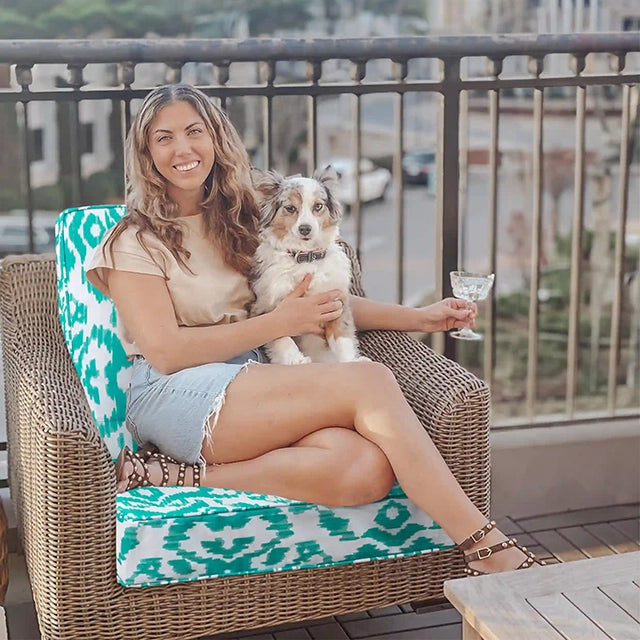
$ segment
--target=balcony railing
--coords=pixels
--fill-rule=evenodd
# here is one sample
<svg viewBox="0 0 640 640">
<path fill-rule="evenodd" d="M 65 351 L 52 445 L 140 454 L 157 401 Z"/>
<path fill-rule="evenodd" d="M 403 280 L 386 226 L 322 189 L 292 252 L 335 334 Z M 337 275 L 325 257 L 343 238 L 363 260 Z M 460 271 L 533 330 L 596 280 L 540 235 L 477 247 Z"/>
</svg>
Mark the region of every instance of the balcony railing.
<svg viewBox="0 0 640 640">
<path fill-rule="evenodd" d="M 433 346 L 479 370 L 498 396 L 511 394 L 519 409 L 504 410 L 501 423 L 513 412 L 521 423 L 640 415 L 638 384 L 638 249 L 628 241 L 640 232 L 636 209 L 629 213 L 629 193 L 638 193 L 638 84 L 640 80 L 640 33 L 611 34 L 292 40 L 112 40 L 0 41 L 0 103 L 6 128 L 2 136 L 23 195 L 31 250 L 36 248 L 36 195 L 46 181 L 42 174 L 48 152 L 57 151 L 52 184 L 64 183 L 64 206 L 86 204 L 91 195 L 91 157 L 97 137 L 107 138 L 111 169 L 122 172 L 122 139 L 140 98 L 154 85 L 182 80 L 196 84 L 231 112 L 257 165 L 310 172 L 337 149 L 355 163 L 355 197 L 348 221 L 352 239 L 366 265 L 376 263 L 375 251 L 367 250 L 367 212 L 360 202 L 362 194 L 361 157 L 372 155 L 391 170 L 393 196 L 386 205 L 394 246 L 390 276 L 396 301 L 416 301 L 406 282 L 424 282 L 424 298 L 452 295 L 447 273 L 460 267 L 496 273 L 496 284 L 479 316 L 486 337 L 480 349 L 437 335 Z M 435 155 L 435 206 L 426 191 L 407 188 L 402 162 L 407 150 L 432 144 Z M 559 384 L 564 387 L 562 404 L 549 405 L 545 399 L 546 363 L 541 344 L 566 358 Z M 522 336 L 521 375 L 501 370 L 499 349 L 513 351 L 512 330 Z M 557 293 L 545 281 L 566 282 L 567 297 L 554 303 L 561 329 L 541 327 L 541 315 Z M 605 199 L 605 247 L 598 249 L 609 263 L 600 276 L 590 267 L 603 234 L 597 235 L 594 211 Z M 421 223 L 433 225 L 431 247 L 425 237 L 423 256 L 414 252 L 421 233 L 407 227 L 408 214 L 424 207 Z M 549 218 L 554 208 L 573 194 L 571 221 L 563 235 Z M 90 125 L 90 104 L 100 105 L 109 126 L 99 134 Z M 508 304 L 525 308 L 505 326 L 499 311 Z M 606 148 L 589 138 L 598 126 L 606 136 Z M 56 114 L 57 133 L 49 129 L 46 114 Z M 513 279 L 513 261 L 521 263 L 519 286 Z M 604 289 L 610 297 L 596 308 L 594 298 Z M 505 252 L 504 228 L 517 246 Z M 598 192 L 598 185 L 614 180 L 615 188 Z M 14 149 L 7 147 L 11 129 L 19 145 Z M 476 175 L 479 188 L 472 194 L 468 181 Z M 580 327 L 585 312 L 590 311 L 590 324 Z M 507 222 L 507 208 L 521 210 Z M 568 166 L 571 179 L 558 185 Z M 471 166 L 479 157 L 484 164 L 480 170 Z M 282 107 L 294 99 L 297 111 Z M 291 142 L 292 129 L 304 132 Z M 607 336 L 599 327 L 606 318 Z M 520 191 L 508 190 L 523 181 Z"/>
</svg>

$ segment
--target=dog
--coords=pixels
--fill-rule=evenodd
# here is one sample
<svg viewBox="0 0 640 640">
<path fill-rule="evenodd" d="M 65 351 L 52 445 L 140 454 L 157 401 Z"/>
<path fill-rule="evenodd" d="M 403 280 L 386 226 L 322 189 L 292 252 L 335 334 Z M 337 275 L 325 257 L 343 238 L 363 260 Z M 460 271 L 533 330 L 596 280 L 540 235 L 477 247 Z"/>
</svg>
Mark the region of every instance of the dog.
<svg viewBox="0 0 640 640">
<path fill-rule="evenodd" d="M 325 323 L 325 336 L 310 334 L 293 337 L 284 337 L 264 345 L 271 363 L 288 364 L 300 364 L 312 362 L 347 362 L 367 359 L 360 355 L 353 317 L 349 304 L 349 287 L 351 279 L 351 262 L 338 241 L 342 207 L 331 191 L 339 177 L 334 169 L 330 166 L 316 172 L 312 178 L 297 175 L 285 177 L 274 171 L 252 170 L 252 178 L 261 212 L 259 245 L 254 256 L 250 281 L 256 298 L 251 308 L 251 316 L 269 312 L 278 306 L 286 296 L 292 292 L 307 273 L 313 275 L 307 293 L 311 295 L 334 289 L 340 290 L 343 311 L 339 319 Z"/>
</svg>

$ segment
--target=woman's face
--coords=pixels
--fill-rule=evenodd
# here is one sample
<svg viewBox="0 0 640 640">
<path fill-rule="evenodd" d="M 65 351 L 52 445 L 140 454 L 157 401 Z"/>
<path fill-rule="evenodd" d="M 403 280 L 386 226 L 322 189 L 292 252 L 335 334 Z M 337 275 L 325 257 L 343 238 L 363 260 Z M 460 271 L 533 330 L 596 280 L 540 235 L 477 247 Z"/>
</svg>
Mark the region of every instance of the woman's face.
<svg viewBox="0 0 640 640">
<path fill-rule="evenodd" d="M 151 158 L 157 170 L 167 180 L 167 192 L 170 198 L 179 205 L 189 204 L 202 199 L 205 180 L 211 171 L 215 160 L 215 155 L 213 141 L 202 118 L 191 104 L 185 101 L 176 101 L 162 108 L 151 123 L 148 142 Z"/>
</svg>

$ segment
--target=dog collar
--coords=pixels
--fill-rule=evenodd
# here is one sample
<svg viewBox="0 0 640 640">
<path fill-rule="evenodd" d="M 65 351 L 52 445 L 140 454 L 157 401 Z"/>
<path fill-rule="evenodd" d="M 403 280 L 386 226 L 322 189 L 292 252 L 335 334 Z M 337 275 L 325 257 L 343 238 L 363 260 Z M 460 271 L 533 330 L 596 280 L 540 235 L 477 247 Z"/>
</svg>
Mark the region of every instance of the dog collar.
<svg viewBox="0 0 640 640">
<path fill-rule="evenodd" d="M 301 263 L 312 262 L 325 258 L 326 254 L 326 250 L 301 251 L 297 251 L 297 252 L 289 250 L 287 253 L 295 259 L 297 263 Z"/>
</svg>

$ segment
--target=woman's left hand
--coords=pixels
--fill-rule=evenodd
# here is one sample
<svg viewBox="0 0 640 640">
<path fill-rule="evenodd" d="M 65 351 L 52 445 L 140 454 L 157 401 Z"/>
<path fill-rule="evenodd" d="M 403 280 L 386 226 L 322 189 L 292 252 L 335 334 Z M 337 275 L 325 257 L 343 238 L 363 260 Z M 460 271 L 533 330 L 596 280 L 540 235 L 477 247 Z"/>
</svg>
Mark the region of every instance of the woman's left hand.
<svg viewBox="0 0 640 640">
<path fill-rule="evenodd" d="M 446 298 L 438 302 L 418 309 L 420 331 L 429 332 L 447 331 L 468 326 L 474 329 L 477 310 L 477 304 L 454 298 Z"/>
</svg>

